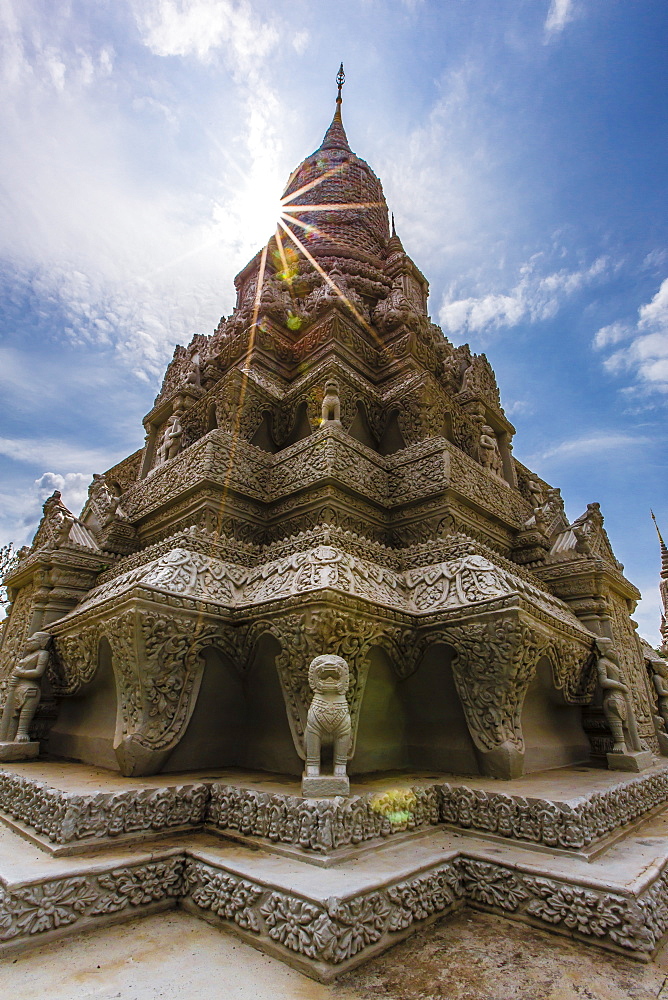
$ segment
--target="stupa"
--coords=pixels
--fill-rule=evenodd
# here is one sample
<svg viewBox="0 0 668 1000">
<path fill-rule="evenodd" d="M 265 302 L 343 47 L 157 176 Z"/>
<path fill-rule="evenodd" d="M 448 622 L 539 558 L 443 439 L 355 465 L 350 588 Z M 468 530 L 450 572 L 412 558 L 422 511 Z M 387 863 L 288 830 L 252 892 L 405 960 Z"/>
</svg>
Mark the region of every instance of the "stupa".
<svg viewBox="0 0 668 1000">
<path fill-rule="evenodd" d="M 428 317 L 428 281 L 404 250 L 374 171 L 349 146 L 341 115 L 343 72 L 341 67 L 335 114 L 321 144 L 289 177 L 276 234 L 236 277 L 237 305 L 212 333 L 177 348 L 145 423 L 144 446 L 91 482 L 88 500 L 78 518 L 53 494 L 35 536 L 6 577 L 12 601 L 0 658 L 5 695 L 0 748 L 0 807 L 7 826 L 62 860 L 59 874 L 35 867 L 30 898 L 62 899 L 59 921 L 23 919 L 26 885 L 8 886 L 0 940 L 15 948 L 49 934 L 178 902 L 225 925 L 319 978 L 328 979 L 459 905 L 480 905 L 641 957 L 650 955 L 667 925 L 665 856 L 647 881 L 647 848 L 638 847 L 626 873 L 612 863 L 615 841 L 634 836 L 630 824 L 652 816 L 668 800 L 667 739 L 659 688 L 630 616 L 640 595 L 615 557 L 596 502 L 571 524 L 559 491 L 518 461 L 493 370 L 484 355 L 451 343 Z"/>
</svg>

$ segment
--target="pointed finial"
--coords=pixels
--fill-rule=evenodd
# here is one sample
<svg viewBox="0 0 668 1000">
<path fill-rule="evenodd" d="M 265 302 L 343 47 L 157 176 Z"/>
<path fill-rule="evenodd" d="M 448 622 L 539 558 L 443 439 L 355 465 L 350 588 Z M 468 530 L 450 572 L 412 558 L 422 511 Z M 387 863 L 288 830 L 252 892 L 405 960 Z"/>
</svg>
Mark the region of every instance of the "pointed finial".
<svg viewBox="0 0 668 1000">
<path fill-rule="evenodd" d="M 337 102 L 339 105 L 342 101 L 342 88 L 345 82 L 345 75 L 342 61 L 341 63 L 337 75 L 336 79 L 338 87 L 338 91 Z"/>
<path fill-rule="evenodd" d="M 664 544 L 656 518 L 653 511 L 650 508 L 650 513 L 655 525 L 656 530 L 661 544 Z"/>
<path fill-rule="evenodd" d="M 650 513 L 654 522 L 660 543 L 662 565 L 661 576 L 664 577 L 664 575 L 668 576 L 668 549 L 665 544 L 663 539 L 655 516 L 651 509 Z"/>
<path fill-rule="evenodd" d="M 396 235 L 394 213 L 391 213 L 391 234 L 394 238 Z"/>
</svg>

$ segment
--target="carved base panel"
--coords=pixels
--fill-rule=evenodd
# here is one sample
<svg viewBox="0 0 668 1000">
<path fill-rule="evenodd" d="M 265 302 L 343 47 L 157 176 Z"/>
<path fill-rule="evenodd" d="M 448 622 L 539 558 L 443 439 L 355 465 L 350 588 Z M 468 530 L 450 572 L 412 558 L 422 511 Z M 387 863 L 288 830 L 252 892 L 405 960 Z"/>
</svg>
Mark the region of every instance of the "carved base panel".
<svg viewBox="0 0 668 1000">
<path fill-rule="evenodd" d="M 491 749 L 476 748 L 476 755 L 479 761 L 481 773 L 488 776 L 508 780 L 519 778 L 524 772 L 524 752 L 508 741 L 505 741 L 500 745 Z"/>
<path fill-rule="evenodd" d="M 118 777 L 82 764 L 7 764 L 0 772 L 0 814 L 47 852 L 62 855 L 95 851 L 106 847 L 203 830 L 323 866 L 416 835 L 423 835 L 441 825 L 494 838 L 500 843 L 527 845 L 547 853 L 564 852 L 592 858 L 633 824 L 668 803 L 668 766 L 656 765 L 642 774 L 613 774 L 604 770 L 562 768 L 514 781 L 500 790 L 494 779 L 453 779 L 390 774 L 354 785 L 352 796 L 304 800 L 297 781 L 254 773 L 225 772 L 217 777 L 193 775 L 187 784 L 164 778 L 135 780 L 128 789 Z"/>
<path fill-rule="evenodd" d="M 303 798 L 317 798 L 341 796 L 346 797 L 350 794 L 349 778 L 345 776 L 324 775 L 312 776 L 304 775 L 302 778 L 301 789 Z"/>
<path fill-rule="evenodd" d="M 39 756 L 40 745 L 38 741 L 30 741 L 28 742 L 0 742 L 0 762 L 5 762 L 27 760 L 33 759 Z"/>
<path fill-rule="evenodd" d="M 618 753 L 608 753 L 607 758 L 608 768 L 611 770 L 628 771 L 637 773 L 645 770 L 652 766 L 653 758 L 650 751 L 642 751 L 638 752 Z"/>
<path fill-rule="evenodd" d="M 150 588 L 129 573 L 122 605 L 106 583 L 99 590 L 100 605 L 84 606 L 54 629 L 58 668 L 50 679 L 55 692 L 65 698 L 79 693 L 91 682 L 108 648 L 119 702 L 113 751 L 122 774 L 131 776 L 159 774 L 181 742 L 196 706 L 208 650 L 217 649 L 245 677 L 261 639 L 270 635 L 281 649 L 267 665 L 278 673 L 285 709 L 297 757 L 304 757 L 304 728 L 311 698 L 306 672 L 311 659 L 325 650 L 347 658 L 351 671 L 350 708 L 354 748 L 371 654 L 377 646 L 387 654 L 400 680 L 416 671 L 429 647 L 439 643 L 454 649 L 453 678 L 482 774 L 512 780 L 523 773 L 525 749 L 521 720 L 523 702 L 541 659 L 549 661 L 553 686 L 568 705 L 578 706 L 590 699 L 595 679 L 587 665 L 592 638 L 559 617 L 555 602 L 535 588 L 530 597 L 513 590 L 507 574 L 480 556 L 465 554 L 428 571 L 424 566 L 399 574 L 325 545 L 294 555 L 227 577 L 222 566 L 202 557 L 209 592 L 213 574 L 229 605 L 205 603 L 201 596 L 165 595 L 151 588 L 165 583 L 164 575 L 192 583 L 195 552 L 175 549 L 178 563 L 153 567 Z M 79 754 L 66 741 L 73 733 L 62 731 L 56 754 L 108 764 L 99 756 Z M 192 759 L 189 766 L 206 767 L 206 762 Z M 275 770 L 281 765 L 273 761 L 260 765 Z M 243 605 L 232 607 L 244 591 Z"/>
<path fill-rule="evenodd" d="M 99 852 L 94 859 L 60 859 L 56 878 L 52 866 L 35 857 L 34 849 L 5 831 L 0 837 L 0 955 L 41 945 L 49 939 L 176 905 L 236 933 L 256 947 L 270 953 L 313 978 L 329 982 L 431 922 L 467 905 L 486 910 L 645 961 L 652 956 L 668 926 L 668 847 L 660 836 L 650 846 L 638 836 L 590 864 L 578 858 L 552 858 L 512 846 L 502 853 L 481 839 L 439 833 L 340 865 L 327 872 L 257 852 L 195 836 L 182 845 L 153 845 L 151 851 Z"/>
</svg>

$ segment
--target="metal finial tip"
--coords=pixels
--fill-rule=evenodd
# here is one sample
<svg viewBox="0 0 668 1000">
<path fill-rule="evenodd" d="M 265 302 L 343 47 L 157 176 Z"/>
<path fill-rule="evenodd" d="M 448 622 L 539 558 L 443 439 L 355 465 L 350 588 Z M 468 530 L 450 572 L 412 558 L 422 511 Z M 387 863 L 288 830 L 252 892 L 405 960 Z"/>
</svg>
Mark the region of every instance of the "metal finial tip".
<svg viewBox="0 0 668 1000">
<path fill-rule="evenodd" d="M 391 216 L 391 218 L 392 236 L 396 236 L 394 213 L 392 211 Z"/>
<path fill-rule="evenodd" d="M 342 61 L 339 69 L 336 79 L 338 87 L 338 100 L 341 100 L 341 91 L 343 86 L 345 82 L 345 75 Z"/>
</svg>

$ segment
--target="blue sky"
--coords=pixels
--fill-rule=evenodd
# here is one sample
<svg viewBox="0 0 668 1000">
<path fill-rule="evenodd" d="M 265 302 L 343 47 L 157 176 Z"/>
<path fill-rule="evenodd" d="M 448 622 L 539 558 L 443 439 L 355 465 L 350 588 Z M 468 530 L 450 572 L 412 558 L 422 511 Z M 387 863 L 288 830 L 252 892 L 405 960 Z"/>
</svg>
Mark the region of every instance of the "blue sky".
<svg viewBox="0 0 668 1000">
<path fill-rule="evenodd" d="M 430 313 L 452 340 L 486 352 L 497 373 L 504 404 L 517 429 L 514 454 L 561 490 L 571 519 L 599 500 L 617 556 L 644 596 L 636 615 L 642 635 L 658 642 L 658 548 L 648 508 L 653 507 L 668 536 L 668 255 L 666 121 L 668 6 L 664 0 L 283 0 L 246 3 L 229 0 L 0 0 L 0 384 L 5 402 L 0 429 L 0 540 L 21 544 L 32 535 L 42 500 L 55 489 L 78 511 L 91 476 L 142 445 L 141 417 L 149 410 L 175 343 L 211 330 L 233 306 L 233 277 L 273 232 L 278 198 L 292 168 L 317 146 L 333 112 L 337 64 L 345 62 L 344 119 L 351 146 L 380 176 L 403 243 L 431 282 Z"/>
</svg>

